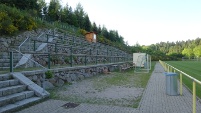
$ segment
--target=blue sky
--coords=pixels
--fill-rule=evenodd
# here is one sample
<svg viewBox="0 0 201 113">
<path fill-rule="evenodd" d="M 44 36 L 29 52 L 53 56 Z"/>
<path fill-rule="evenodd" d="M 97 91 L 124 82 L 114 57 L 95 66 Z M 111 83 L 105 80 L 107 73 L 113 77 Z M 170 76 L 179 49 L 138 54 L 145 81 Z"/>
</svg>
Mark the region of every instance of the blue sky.
<svg viewBox="0 0 201 113">
<path fill-rule="evenodd" d="M 180 41 L 184 40 L 185 41 L 189 39 L 196 39 L 197 37 L 201 37 L 201 0 L 61 0 L 61 2 L 64 6 L 67 2 L 74 10 L 79 1 L 83 7 L 85 12 L 89 15 L 90 20 L 98 25 L 103 25 L 110 30 L 118 30 L 119 34 L 123 36 L 125 41 L 127 41 L 129 45 L 135 45 L 137 42 L 141 45 L 146 45 L 155 44 L 161 42 L 167 42 L 167 41 L 171 42 Z"/>
</svg>

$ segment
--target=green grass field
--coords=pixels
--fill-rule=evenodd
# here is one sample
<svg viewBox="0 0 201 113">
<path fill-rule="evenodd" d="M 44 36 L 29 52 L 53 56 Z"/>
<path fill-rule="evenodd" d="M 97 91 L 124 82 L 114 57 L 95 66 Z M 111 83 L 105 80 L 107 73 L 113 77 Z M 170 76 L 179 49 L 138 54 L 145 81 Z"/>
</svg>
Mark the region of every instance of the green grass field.
<svg viewBox="0 0 201 113">
<path fill-rule="evenodd" d="M 199 61 L 167 61 L 165 62 L 180 70 L 193 77 L 200 81 L 201 81 L 201 62 Z M 192 92 L 192 83 L 193 81 L 185 76 L 183 76 L 183 82 Z M 199 98 L 201 98 L 201 85 L 197 84 L 196 85 L 196 93 Z M 177 71 L 176 73 L 178 73 Z"/>
</svg>

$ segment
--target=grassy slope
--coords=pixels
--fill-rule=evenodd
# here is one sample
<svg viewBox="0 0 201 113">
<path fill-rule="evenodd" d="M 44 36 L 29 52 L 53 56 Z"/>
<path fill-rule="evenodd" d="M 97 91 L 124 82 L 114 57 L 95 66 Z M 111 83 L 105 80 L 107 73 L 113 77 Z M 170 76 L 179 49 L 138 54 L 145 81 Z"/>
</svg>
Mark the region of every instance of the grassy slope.
<svg viewBox="0 0 201 113">
<path fill-rule="evenodd" d="M 167 63 L 182 71 L 191 76 L 199 80 L 200 82 L 201 80 L 201 62 L 197 61 L 168 61 L 165 63 Z M 183 81 L 186 86 L 192 91 L 192 80 L 184 76 L 183 77 Z M 201 85 L 197 84 L 196 85 L 196 92 L 198 97 L 201 98 Z"/>
</svg>

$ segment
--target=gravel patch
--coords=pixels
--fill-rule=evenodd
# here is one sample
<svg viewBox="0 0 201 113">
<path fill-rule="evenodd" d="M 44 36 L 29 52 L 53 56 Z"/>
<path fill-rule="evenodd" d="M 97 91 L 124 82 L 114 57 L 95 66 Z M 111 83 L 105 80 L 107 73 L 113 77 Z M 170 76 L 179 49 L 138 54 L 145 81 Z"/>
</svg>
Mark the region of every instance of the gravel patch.
<svg viewBox="0 0 201 113">
<path fill-rule="evenodd" d="M 56 91 L 56 97 L 63 100 L 67 100 L 72 102 L 85 103 L 99 104 L 110 105 L 125 106 L 130 107 L 134 107 L 137 103 L 138 105 L 139 101 L 141 98 L 144 88 L 140 88 L 132 86 L 126 85 L 117 85 L 119 86 L 114 85 L 110 85 L 105 82 L 104 81 L 105 78 L 114 76 L 115 75 L 111 75 L 103 76 L 105 75 L 102 75 L 98 76 L 87 79 L 81 81 L 75 82 L 71 85 L 66 85 L 59 89 L 61 90 Z M 101 83 L 98 82 L 101 81 Z"/>
</svg>

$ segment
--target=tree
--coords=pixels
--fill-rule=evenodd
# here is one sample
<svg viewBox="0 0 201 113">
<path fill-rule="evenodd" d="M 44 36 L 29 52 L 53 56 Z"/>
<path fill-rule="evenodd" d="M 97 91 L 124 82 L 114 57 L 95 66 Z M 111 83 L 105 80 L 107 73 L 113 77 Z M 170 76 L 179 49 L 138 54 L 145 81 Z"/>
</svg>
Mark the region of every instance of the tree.
<svg viewBox="0 0 201 113">
<path fill-rule="evenodd" d="M 83 28 L 84 28 L 84 19 L 85 13 L 83 8 L 81 4 L 79 3 L 78 3 L 74 12 L 74 14 L 75 14 L 78 25 L 78 27 Z"/>
<path fill-rule="evenodd" d="M 46 5 L 45 0 L 37 0 L 38 8 L 38 15 L 42 17 L 42 15 L 46 15 L 47 13 L 47 3 Z"/>
<path fill-rule="evenodd" d="M 56 21 L 60 20 L 59 19 L 60 14 L 59 16 L 60 12 L 60 10 L 61 6 L 59 0 L 51 0 L 50 3 L 48 10 L 48 14 L 49 20 L 54 21 L 58 20 Z"/>
<path fill-rule="evenodd" d="M 186 56 L 190 59 L 193 55 L 193 50 L 190 48 L 184 48 L 184 51 L 183 49 L 182 54 Z"/>
<path fill-rule="evenodd" d="M 84 18 L 84 28 L 86 31 L 90 31 L 91 29 L 91 23 L 89 19 L 88 14 L 86 14 Z"/>
<path fill-rule="evenodd" d="M 98 29 L 95 22 L 93 22 L 92 27 L 92 31 L 97 33 L 98 31 Z"/>
<path fill-rule="evenodd" d="M 0 0 L 0 4 L 5 4 L 9 6 L 13 6 L 19 9 L 25 10 L 26 9 L 38 9 L 38 7 L 37 0 Z"/>
<path fill-rule="evenodd" d="M 201 45 L 198 46 L 193 49 L 194 54 L 197 58 L 200 57 L 201 57 Z"/>
</svg>

